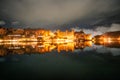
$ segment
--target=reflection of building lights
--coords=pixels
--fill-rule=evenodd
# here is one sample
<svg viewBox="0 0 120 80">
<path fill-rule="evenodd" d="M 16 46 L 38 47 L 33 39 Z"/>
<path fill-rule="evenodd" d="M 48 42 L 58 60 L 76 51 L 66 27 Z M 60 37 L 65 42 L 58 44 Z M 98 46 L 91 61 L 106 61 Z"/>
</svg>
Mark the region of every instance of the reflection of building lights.
<svg viewBox="0 0 120 80">
<path fill-rule="evenodd" d="M 120 41 L 120 37 L 119 36 L 118 41 Z"/>
<path fill-rule="evenodd" d="M 40 46 L 37 46 L 41 48 L 46 46 L 42 45 L 39 45 Z"/>
<path fill-rule="evenodd" d="M 92 46 L 92 41 L 87 41 L 85 42 L 86 46 L 90 46 L 88 47 Z"/>
<path fill-rule="evenodd" d="M 30 53 L 44 53 L 49 52 L 55 49 L 57 49 L 58 52 L 64 51 L 68 52 L 66 51 L 74 51 L 76 49 L 84 49 L 86 47 L 91 47 L 92 45 L 92 41 L 75 42 L 59 43 L 61 44 L 51 43 L 53 44 L 49 43 L 46 43 L 42 42 L 44 43 L 36 42 L 16 42 L 12 41 L 14 42 L 8 42 L 0 43 L 1 48 L 0 51 L 1 49 L 0 56 L 8 55 L 5 53 L 8 53 L 9 49 L 11 51 L 10 55 L 11 53 L 16 54 L 17 54 L 21 53 L 19 54 Z M 112 44 L 108 42 L 110 41 L 111 43 L 111 38 L 109 38 L 108 37 L 107 42 L 101 41 L 96 42 L 95 44 L 103 45 L 107 45 Z M 118 45 L 120 44 L 119 42 Z"/>
<path fill-rule="evenodd" d="M 106 42 L 107 42 L 107 38 L 103 38 L 103 41 Z"/>
<path fill-rule="evenodd" d="M 9 47 L 9 49 L 20 49 L 20 47 Z"/>
<path fill-rule="evenodd" d="M 112 41 L 111 38 L 104 38 L 104 42 L 109 42 L 110 43 Z"/>
<path fill-rule="evenodd" d="M 74 44 L 76 43 L 75 42 L 71 42 L 56 44 L 46 43 L 42 43 L 42 44 L 38 42 L 11 42 L 13 43 L 9 42 L 4 42 L 6 43 L 0 44 L 1 45 L 7 46 L 5 48 L 12 50 L 15 52 L 17 53 L 15 54 L 19 53 L 23 53 L 22 54 L 26 52 L 41 52 L 39 53 L 49 52 L 53 50 L 53 49 L 57 49 L 59 53 L 60 52 L 64 50 L 65 51 L 74 51 L 75 46 L 78 46 Z M 83 42 L 81 43 L 81 47 L 84 48 L 87 46 L 91 46 L 91 42 L 89 41 L 85 42 Z"/>
<path fill-rule="evenodd" d="M 108 38 L 108 42 L 110 43 L 111 42 L 111 38 Z"/>
<path fill-rule="evenodd" d="M 3 42 L 3 40 L 0 40 L 0 42 Z"/>
</svg>

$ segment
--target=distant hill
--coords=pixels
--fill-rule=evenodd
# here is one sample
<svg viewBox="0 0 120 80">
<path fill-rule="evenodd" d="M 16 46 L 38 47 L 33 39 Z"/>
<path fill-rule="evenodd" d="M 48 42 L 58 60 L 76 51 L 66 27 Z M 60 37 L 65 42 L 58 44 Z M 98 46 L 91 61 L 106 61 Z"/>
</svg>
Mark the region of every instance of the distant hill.
<svg viewBox="0 0 120 80">
<path fill-rule="evenodd" d="M 107 32 L 101 35 L 104 36 L 112 37 L 116 38 L 120 37 L 120 31 L 113 31 L 111 32 Z"/>
</svg>

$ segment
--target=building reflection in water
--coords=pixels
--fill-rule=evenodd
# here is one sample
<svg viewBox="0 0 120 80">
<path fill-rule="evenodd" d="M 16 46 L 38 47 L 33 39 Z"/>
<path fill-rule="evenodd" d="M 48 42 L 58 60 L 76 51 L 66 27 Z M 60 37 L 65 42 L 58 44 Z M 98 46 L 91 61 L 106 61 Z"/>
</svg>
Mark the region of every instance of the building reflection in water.
<svg viewBox="0 0 120 80">
<path fill-rule="evenodd" d="M 120 48 L 120 41 L 95 41 L 94 44 L 96 45 L 100 45 L 111 48 Z"/>
<path fill-rule="evenodd" d="M 0 56 L 3 56 L 11 54 L 36 54 L 34 53 L 39 54 L 43 54 L 49 52 L 51 52 L 53 50 L 57 50 L 58 52 L 58 53 L 62 51 L 67 51 L 65 52 L 69 51 L 73 51 L 72 52 L 76 49 L 80 49 L 82 50 L 87 47 L 92 47 L 93 42 L 91 41 L 80 41 L 78 42 L 61 43 L 45 43 L 41 42 L 43 43 L 39 42 L 21 42 L 17 43 L 19 42 L 15 42 L 9 43 L 11 42 L 0 43 Z M 106 42 L 100 41 L 98 42 L 94 42 L 95 45 L 102 45 L 108 47 L 113 47 L 120 48 L 120 42 Z"/>
<path fill-rule="evenodd" d="M 36 53 L 39 54 L 37 53 L 42 54 L 49 52 L 51 52 L 53 50 L 57 50 L 59 52 L 64 51 L 68 52 L 66 51 L 72 51 L 73 53 L 74 49 L 79 49 L 77 48 L 82 49 L 84 49 L 86 47 L 92 46 L 92 42 L 90 41 L 86 41 L 84 42 L 78 42 L 80 43 L 76 42 L 62 43 L 45 43 L 41 42 L 43 43 L 39 42 L 21 42 L 17 43 L 19 42 L 15 42 L 9 43 L 11 42 L 0 43 L 0 56 L 3 56 L 11 54 L 29 54 Z"/>
</svg>

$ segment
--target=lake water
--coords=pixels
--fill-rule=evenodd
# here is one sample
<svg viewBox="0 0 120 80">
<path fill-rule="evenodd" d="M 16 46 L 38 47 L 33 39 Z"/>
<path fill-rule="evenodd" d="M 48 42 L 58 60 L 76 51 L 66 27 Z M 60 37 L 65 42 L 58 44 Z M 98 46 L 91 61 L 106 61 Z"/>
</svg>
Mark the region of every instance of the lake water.
<svg viewBox="0 0 120 80">
<path fill-rule="evenodd" d="M 39 79 L 37 80 L 44 79 L 82 79 L 80 80 L 87 79 L 91 80 L 96 79 L 113 79 L 115 80 L 119 78 L 120 80 L 120 42 L 111 42 L 107 43 L 99 42 L 93 43 L 90 41 L 86 42 L 71 43 L 59 44 L 50 44 L 44 43 L 46 44 L 33 42 L 25 43 L 1 43 L 0 46 L 0 71 L 0 80 L 4 80 L 9 79 L 7 80 L 20 79 L 20 80 L 27 79 L 35 79 L 33 80 Z"/>
</svg>

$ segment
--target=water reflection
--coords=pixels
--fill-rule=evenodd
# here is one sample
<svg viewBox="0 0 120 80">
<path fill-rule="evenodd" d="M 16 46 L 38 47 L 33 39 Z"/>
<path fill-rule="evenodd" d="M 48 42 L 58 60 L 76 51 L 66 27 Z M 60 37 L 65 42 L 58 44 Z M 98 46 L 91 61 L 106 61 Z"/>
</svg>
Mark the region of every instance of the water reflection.
<svg viewBox="0 0 120 80">
<path fill-rule="evenodd" d="M 104 52 L 104 50 L 100 50 L 104 47 L 105 50 L 108 50 L 105 48 L 111 48 L 109 49 L 114 48 L 118 48 L 118 51 L 120 51 L 120 42 L 108 42 L 98 41 L 100 42 L 96 41 L 98 42 L 86 41 L 81 41 L 79 42 L 63 43 L 49 43 L 41 42 L 43 43 L 39 42 L 21 42 L 17 43 L 19 42 L 15 42 L 9 43 L 11 42 L 0 43 L 0 56 L 3 56 L 11 54 L 36 54 L 34 53 L 38 54 L 42 54 L 53 51 L 53 50 L 57 50 L 58 54 L 59 53 L 62 51 L 66 51 L 67 52 L 69 51 L 74 52 L 76 49 L 85 50 L 83 49 L 87 50 L 91 50 L 91 49 L 93 50 L 96 46 L 98 50 L 96 51 L 101 52 L 99 51 L 103 52 L 102 51 Z M 100 47 L 98 46 L 102 46 L 102 48 Z"/>
<path fill-rule="evenodd" d="M 115 48 L 120 48 L 120 41 L 106 41 L 108 42 L 100 41 L 95 41 L 94 44 L 97 45 L 102 45 L 106 47 Z"/>
</svg>

